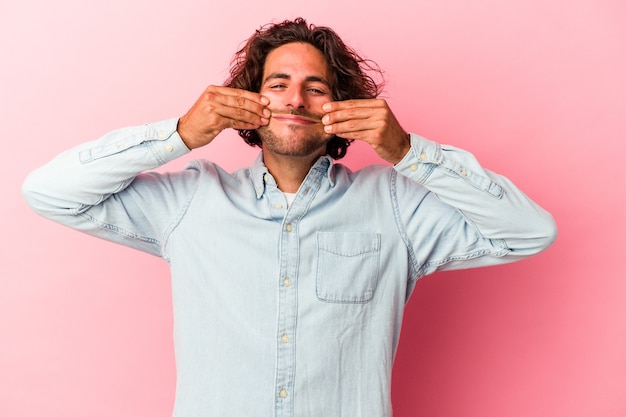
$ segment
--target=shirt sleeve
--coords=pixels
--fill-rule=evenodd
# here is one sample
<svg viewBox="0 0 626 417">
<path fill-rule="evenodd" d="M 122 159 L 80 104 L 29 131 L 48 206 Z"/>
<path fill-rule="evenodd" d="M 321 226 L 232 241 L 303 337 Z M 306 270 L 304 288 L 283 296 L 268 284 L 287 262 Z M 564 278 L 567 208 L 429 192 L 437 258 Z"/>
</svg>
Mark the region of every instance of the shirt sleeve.
<svg viewBox="0 0 626 417">
<path fill-rule="evenodd" d="M 176 132 L 177 118 L 160 122 L 121 129 L 111 132 L 96 141 L 86 143 L 64 152 L 45 165 L 29 174 L 22 187 L 23 195 L 33 210 L 44 217 L 89 234 L 161 256 L 163 243 L 191 195 L 195 186 L 194 177 L 198 176 L 191 169 L 175 174 L 146 173 L 190 151 Z"/>
<path fill-rule="evenodd" d="M 461 149 L 437 143 L 411 133 L 411 149 L 394 168 L 401 174 L 396 183 L 398 219 L 413 261 L 416 278 L 439 270 L 449 270 L 499 264 L 518 260 L 538 253 L 550 246 L 556 237 L 556 226 L 553 217 L 535 203 L 506 178 L 481 167 L 472 154 Z M 418 203 L 420 213 L 436 213 L 437 220 L 432 226 L 435 230 L 424 227 L 422 216 L 416 216 L 416 204 L 411 191 L 414 183 L 420 183 L 432 193 Z"/>
</svg>

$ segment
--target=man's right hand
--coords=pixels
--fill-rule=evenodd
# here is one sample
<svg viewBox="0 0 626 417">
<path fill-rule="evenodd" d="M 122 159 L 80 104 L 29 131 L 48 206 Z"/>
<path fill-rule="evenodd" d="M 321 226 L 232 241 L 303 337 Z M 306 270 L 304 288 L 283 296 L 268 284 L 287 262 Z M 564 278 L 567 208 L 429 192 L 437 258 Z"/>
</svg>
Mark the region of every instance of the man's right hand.
<svg viewBox="0 0 626 417">
<path fill-rule="evenodd" d="M 183 141 L 190 150 L 208 144 L 223 130 L 227 128 L 252 130 L 267 124 L 271 113 L 266 107 L 269 103 L 269 99 L 257 93 L 244 90 L 218 86 L 209 86 L 186 114 L 179 119 L 177 130 Z"/>
</svg>

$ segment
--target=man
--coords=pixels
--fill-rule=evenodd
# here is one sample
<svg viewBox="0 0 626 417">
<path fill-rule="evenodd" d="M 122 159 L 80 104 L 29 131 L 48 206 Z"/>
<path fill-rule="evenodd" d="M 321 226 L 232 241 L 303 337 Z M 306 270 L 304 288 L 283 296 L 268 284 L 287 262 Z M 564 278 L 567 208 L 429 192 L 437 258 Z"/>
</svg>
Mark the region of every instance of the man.
<svg viewBox="0 0 626 417">
<path fill-rule="evenodd" d="M 491 265 L 517 260 L 540 252 L 551 244 L 557 233 L 552 218 L 504 178 L 482 168 L 469 153 L 405 133 L 384 100 L 376 99 L 380 87 L 365 72 L 371 68 L 328 28 L 310 26 L 300 18 L 259 29 L 237 55 L 226 87 L 210 86 L 182 118 L 118 130 L 62 154 L 29 176 L 24 185 L 24 194 L 35 211 L 78 230 L 160 256 L 169 263 L 172 272 L 178 381 L 174 416 L 391 416 L 390 375 L 400 332 L 403 308 L 418 278 L 436 271 Z M 209 143 L 224 129 L 236 128 L 248 143 L 259 145 L 263 151 L 251 167 L 229 174 L 208 161 L 194 161 L 182 172 L 160 174 L 144 172 Z M 368 142 L 381 158 L 395 166 L 373 166 L 354 173 L 332 160 L 343 156 L 353 139 Z"/>
</svg>

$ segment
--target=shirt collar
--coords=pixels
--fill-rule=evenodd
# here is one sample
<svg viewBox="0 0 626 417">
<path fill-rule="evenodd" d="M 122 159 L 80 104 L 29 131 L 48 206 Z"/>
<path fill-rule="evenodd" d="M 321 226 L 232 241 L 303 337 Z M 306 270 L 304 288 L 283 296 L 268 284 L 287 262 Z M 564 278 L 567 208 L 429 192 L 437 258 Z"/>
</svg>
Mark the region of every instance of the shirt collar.
<svg viewBox="0 0 626 417">
<path fill-rule="evenodd" d="M 268 181 L 275 183 L 263 161 L 263 154 L 261 151 L 249 169 L 252 182 L 254 186 L 257 198 L 260 199 L 265 192 L 266 184 Z M 335 186 L 334 166 L 332 158 L 328 154 L 320 157 L 312 167 L 309 173 L 309 176 L 312 171 L 317 171 L 326 177 L 331 187 Z"/>
</svg>

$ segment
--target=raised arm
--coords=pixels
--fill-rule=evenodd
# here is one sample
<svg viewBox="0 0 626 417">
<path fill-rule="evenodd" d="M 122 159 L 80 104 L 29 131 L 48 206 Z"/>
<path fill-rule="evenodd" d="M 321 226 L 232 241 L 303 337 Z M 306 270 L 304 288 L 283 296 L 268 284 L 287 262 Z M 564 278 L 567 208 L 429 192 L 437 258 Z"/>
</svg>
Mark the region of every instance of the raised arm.
<svg viewBox="0 0 626 417">
<path fill-rule="evenodd" d="M 208 144 L 225 128 L 258 127 L 265 122 L 263 97 L 256 93 L 228 88 L 212 86 L 206 89 L 191 109 L 182 118 L 112 131 L 96 141 L 85 143 L 62 153 L 45 165 L 34 171 L 27 177 L 23 185 L 23 194 L 33 210 L 47 218 L 90 234 L 160 255 L 160 244 L 172 220 L 192 191 L 196 174 L 193 168 L 179 173 L 161 175 L 147 172 L 189 152 L 190 149 Z"/>
<path fill-rule="evenodd" d="M 450 146 L 445 146 L 413 134 L 409 135 L 402 129 L 384 100 L 350 100 L 352 101 L 328 103 L 326 109 L 327 113 L 323 120 L 329 133 L 364 141 L 370 144 L 380 157 L 394 164 L 395 169 L 405 177 L 426 187 L 440 200 L 457 210 L 461 215 L 459 224 L 454 231 L 446 230 L 449 235 L 443 236 L 428 261 L 418 266 L 420 276 L 441 269 L 455 269 L 509 262 L 536 254 L 550 246 L 556 236 L 556 226 L 552 216 L 531 200 L 508 179 L 483 168 L 469 152 Z M 410 186 L 398 180 L 397 199 L 399 220 L 407 230 L 407 244 L 417 251 L 424 250 L 420 246 L 427 237 L 415 240 L 411 234 L 419 234 L 420 225 L 412 224 L 412 215 L 415 205 Z"/>
</svg>

